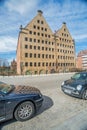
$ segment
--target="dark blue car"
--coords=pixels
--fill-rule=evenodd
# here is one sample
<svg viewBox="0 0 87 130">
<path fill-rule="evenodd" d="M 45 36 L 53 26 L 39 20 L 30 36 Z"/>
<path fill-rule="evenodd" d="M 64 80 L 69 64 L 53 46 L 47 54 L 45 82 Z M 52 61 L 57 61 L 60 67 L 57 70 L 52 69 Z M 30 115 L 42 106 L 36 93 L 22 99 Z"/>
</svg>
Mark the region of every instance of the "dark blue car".
<svg viewBox="0 0 87 130">
<path fill-rule="evenodd" d="M 0 122 L 10 119 L 15 118 L 16 120 L 23 121 L 30 119 L 36 112 L 41 106 L 43 101 L 43 97 L 41 93 L 37 88 L 26 86 L 19 86 L 9 85 L 2 82 L 0 82 Z"/>
<path fill-rule="evenodd" d="M 72 96 L 77 97 L 84 99 L 87 99 L 87 72 L 81 72 L 79 73 L 75 73 L 71 78 L 71 79 L 64 81 L 61 86 L 62 91 L 67 94 Z"/>
</svg>

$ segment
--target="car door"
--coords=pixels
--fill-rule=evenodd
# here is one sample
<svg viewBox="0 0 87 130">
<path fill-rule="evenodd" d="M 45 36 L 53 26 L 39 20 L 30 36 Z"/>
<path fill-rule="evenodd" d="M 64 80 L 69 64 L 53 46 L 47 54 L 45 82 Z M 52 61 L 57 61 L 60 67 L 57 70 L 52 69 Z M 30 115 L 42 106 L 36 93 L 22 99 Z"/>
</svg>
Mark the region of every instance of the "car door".
<svg viewBox="0 0 87 130">
<path fill-rule="evenodd" d="M 5 119 L 5 103 L 4 96 L 0 94 L 0 121 Z"/>
</svg>

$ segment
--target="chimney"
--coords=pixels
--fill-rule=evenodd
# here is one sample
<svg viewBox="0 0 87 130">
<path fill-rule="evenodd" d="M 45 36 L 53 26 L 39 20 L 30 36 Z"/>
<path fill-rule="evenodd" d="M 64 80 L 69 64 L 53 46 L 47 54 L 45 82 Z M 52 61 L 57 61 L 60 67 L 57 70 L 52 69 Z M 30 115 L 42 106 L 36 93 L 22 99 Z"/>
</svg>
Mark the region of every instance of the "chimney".
<svg viewBox="0 0 87 130">
<path fill-rule="evenodd" d="M 63 22 L 64 25 L 66 25 L 66 22 Z"/>
<path fill-rule="evenodd" d="M 40 16 L 44 13 L 40 10 L 37 11 Z"/>
</svg>

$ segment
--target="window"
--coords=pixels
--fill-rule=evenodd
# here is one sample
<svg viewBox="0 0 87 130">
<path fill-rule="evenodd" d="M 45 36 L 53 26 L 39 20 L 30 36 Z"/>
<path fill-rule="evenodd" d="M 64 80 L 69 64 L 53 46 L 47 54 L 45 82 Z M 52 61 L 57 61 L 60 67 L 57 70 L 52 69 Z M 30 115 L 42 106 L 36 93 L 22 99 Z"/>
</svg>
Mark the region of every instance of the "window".
<svg viewBox="0 0 87 130">
<path fill-rule="evenodd" d="M 30 66 L 32 66 L 32 62 L 30 62 Z"/>
<path fill-rule="evenodd" d="M 40 33 L 38 31 L 37 35 L 40 36 Z"/>
<path fill-rule="evenodd" d="M 47 31 L 47 28 L 45 28 L 45 31 Z"/>
<path fill-rule="evenodd" d="M 44 47 L 42 47 L 42 50 L 44 50 Z"/>
<path fill-rule="evenodd" d="M 46 53 L 46 58 L 48 58 L 48 55 Z"/>
<path fill-rule="evenodd" d="M 47 44 L 47 41 L 44 42 Z"/>
<path fill-rule="evenodd" d="M 42 43 L 44 43 L 44 40 L 42 40 Z"/>
<path fill-rule="evenodd" d="M 28 53 L 25 53 L 25 57 L 28 57 Z"/>
<path fill-rule="evenodd" d="M 38 43 L 40 43 L 40 40 L 38 40 Z"/>
<path fill-rule="evenodd" d="M 32 53 L 30 53 L 30 59 L 32 57 Z"/>
<path fill-rule="evenodd" d="M 63 35 L 66 36 L 66 34 Z"/>
<path fill-rule="evenodd" d="M 46 46 L 45 50 L 47 51 L 48 49 Z"/>
<path fill-rule="evenodd" d="M 46 66 L 48 66 L 48 63 L 46 63 Z"/>
<path fill-rule="evenodd" d="M 49 48 L 49 51 L 51 51 L 51 48 Z"/>
<path fill-rule="evenodd" d="M 45 34 L 45 37 L 47 37 L 47 34 Z"/>
<path fill-rule="evenodd" d="M 40 62 L 38 62 L 38 66 L 40 66 Z"/>
<path fill-rule="evenodd" d="M 48 38 L 50 38 L 50 35 L 48 35 Z"/>
<path fill-rule="evenodd" d="M 25 37 L 25 41 L 28 41 L 28 37 Z"/>
<path fill-rule="evenodd" d="M 28 66 L 28 62 L 25 62 L 25 66 Z"/>
<path fill-rule="evenodd" d="M 36 58 L 36 52 L 34 55 L 34 58 Z"/>
<path fill-rule="evenodd" d="M 34 26 L 33 26 L 35 30 L 36 28 L 35 24 Z"/>
<path fill-rule="evenodd" d="M 37 20 L 37 23 L 40 23 L 40 20 Z"/>
<path fill-rule="evenodd" d="M 44 62 L 43 61 L 42 66 L 44 66 Z"/>
<path fill-rule="evenodd" d="M 44 36 L 43 32 L 41 35 L 42 36 Z"/>
<path fill-rule="evenodd" d="M 65 27 L 64 30 L 65 31 L 66 31 Z"/>
<path fill-rule="evenodd" d="M 49 55 L 49 58 L 51 58 L 51 55 Z"/>
<path fill-rule="evenodd" d="M 52 48 L 52 51 L 54 51 L 54 48 Z"/>
<path fill-rule="evenodd" d="M 52 46 L 54 44 L 52 41 Z"/>
<path fill-rule="evenodd" d="M 42 24 L 45 22 L 41 21 L 41 25 Z"/>
<path fill-rule="evenodd" d="M 32 45 L 30 45 L 30 49 L 32 49 Z"/>
<path fill-rule="evenodd" d="M 35 68 L 37 64 L 35 63 L 37 62 L 34 62 L 34 66 Z"/>
<path fill-rule="evenodd" d="M 37 29 L 39 30 L 40 28 L 38 25 Z"/>
<path fill-rule="evenodd" d="M 34 35 L 36 35 L 36 32 L 34 32 Z"/>
<path fill-rule="evenodd" d="M 53 62 L 53 67 L 55 65 Z"/>
<path fill-rule="evenodd" d="M 43 26 L 41 29 L 42 30 L 44 30 Z"/>
<path fill-rule="evenodd" d="M 38 46 L 38 50 L 40 50 L 40 46 Z"/>
<path fill-rule="evenodd" d="M 36 46 L 34 46 L 34 49 L 36 49 Z"/>
<path fill-rule="evenodd" d="M 42 54 L 42 58 L 44 58 L 44 54 Z"/>
<path fill-rule="evenodd" d="M 30 34 L 32 34 L 32 31 L 29 31 Z"/>
<path fill-rule="evenodd" d="M 32 38 L 30 38 L 30 42 L 32 42 Z"/>
<path fill-rule="evenodd" d="M 38 58 L 40 58 L 40 54 L 38 54 Z"/>
<path fill-rule="evenodd" d="M 34 42 L 36 42 L 36 39 L 34 39 Z"/>
<path fill-rule="evenodd" d="M 49 66 L 51 66 L 51 63 L 49 63 Z"/>
<path fill-rule="evenodd" d="M 26 50 L 28 47 L 28 45 L 25 45 Z"/>
<path fill-rule="evenodd" d="M 52 55 L 53 60 L 54 59 L 54 55 Z"/>
</svg>

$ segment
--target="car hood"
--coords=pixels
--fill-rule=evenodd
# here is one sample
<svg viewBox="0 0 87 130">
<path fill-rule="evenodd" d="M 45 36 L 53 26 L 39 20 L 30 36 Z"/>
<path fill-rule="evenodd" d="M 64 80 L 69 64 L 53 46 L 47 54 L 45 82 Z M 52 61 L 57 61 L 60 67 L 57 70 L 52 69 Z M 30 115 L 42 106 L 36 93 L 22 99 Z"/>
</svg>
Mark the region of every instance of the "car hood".
<svg viewBox="0 0 87 130">
<path fill-rule="evenodd" d="M 65 81 L 65 85 L 75 86 L 80 84 L 81 85 L 85 84 L 85 81 L 83 80 L 78 80 L 70 79 Z"/>
<path fill-rule="evenodd" d="M 34 87 L 26 86 L 15 86 L 15 89 L 13 91 L 14 94 L 40 94 L 41 93 L 40 90 Z"/>
</svg>

